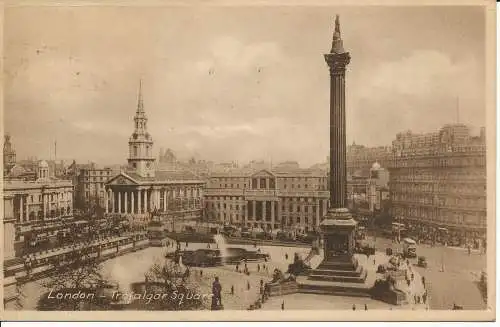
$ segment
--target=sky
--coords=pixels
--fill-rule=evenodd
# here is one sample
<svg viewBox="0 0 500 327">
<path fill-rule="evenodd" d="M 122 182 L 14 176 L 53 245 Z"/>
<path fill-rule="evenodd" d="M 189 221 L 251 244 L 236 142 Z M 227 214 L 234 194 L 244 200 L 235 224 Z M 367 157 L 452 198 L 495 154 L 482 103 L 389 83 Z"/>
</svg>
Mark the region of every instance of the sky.
<svg viewBox="0 0 500 327">
<path fill-rule="evenodd" d="M 19 159 L 34 156 L 47 159 L 54 158 L 54 141 L 57 140 L 57 158 L 105 164 L 124 163 L 128 154 L 128 139 L 133 131 L 133 116 L 136 109 L 139 82 L 142 78 L 144 103 L 156 154 L 163 148 L 171 148 L 181 157 L 195 156 L 204 160 L 246 162 L 250 160 L 295 161 L 306 167 L 326 160 L 329 146 L 329 72 L 323 57 L 330 49 L 335 14 L 339 14 L 344 48 L 352 54 L 346 77 L 347 141 L 369 146 L 390 145 L 398 132 L 410 129 L 415 132 L 437 131 L 442 125 L 459 121 L 477 129 L 485 124 L 485 16 L 481 7 L 143 7 L 25 7 L 6 8 L 4 30 L 4 130 L 11 135 Z"/>
</svg>

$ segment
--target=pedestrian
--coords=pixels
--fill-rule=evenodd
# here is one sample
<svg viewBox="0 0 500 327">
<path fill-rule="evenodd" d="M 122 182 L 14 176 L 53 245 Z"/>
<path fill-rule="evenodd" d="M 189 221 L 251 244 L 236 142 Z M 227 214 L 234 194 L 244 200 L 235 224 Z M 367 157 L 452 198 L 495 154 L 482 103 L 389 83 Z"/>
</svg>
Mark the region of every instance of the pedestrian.
<svg viewBox="0 0 500 327">
<path fill-rule="evenodd" d="M 234 295 L 234 285 L 232 285 L 231 288 L 231 295 Z"/>
<path fill-rule="evenodd" d="M 422 300 L 424 304 L 426 304 L 427 298 L 427 292 L 426 290 L 422 296 Z"/>
<path fill-rule="evenodd" d="M 260 272 L 260 266 L 258 263 L 257 267 L 257 271 Z"/>
<path fill-rule="evenodd" d="M 285 257 L 285 259 L 288 260 L 288 254 L 286 252 Z"/>
<path fill-rule="evenodd" d="M 283 299 L 281 306 L 281 310 L 284 310 L 284 301 Z"/>
<path fill-rule="evenodd" d="M 239 264 L 236 264 L 236 265 L 235 269 L 237 273 L 239 270 Z"/>
<path fill-rule="evenodd" d="M 263 286 L 264 282 L 262 278 L 260 281 L 260 285 Z"/>
<path fill-rule="evenodd" d="M 367 305 L 366 303 L 364 306 L 365 311 L 367 311 L 368 310 Z"/>
<path fill-rule="evenodd" d="M 353 304 L 352 309 L 354 312 L 356 309 L 356 308 L 355 304 Z"/>
<path fill-rule="evenodd" d="M 248 280 L 247 283 L 247 290 L 250 290 L 250 284 Z"/>
<path fill-rule="evenodd" d="M 421 278 L 422 283 L 425 289 L 426 284 L 425 286 L 425 278 L 423 275 Z"/>
<path fill-rule="evenodd" d="M 200 271 L 200 277 L 204 276 L 203 275 L 203 271 L 201 269 Z"/>
</svg>

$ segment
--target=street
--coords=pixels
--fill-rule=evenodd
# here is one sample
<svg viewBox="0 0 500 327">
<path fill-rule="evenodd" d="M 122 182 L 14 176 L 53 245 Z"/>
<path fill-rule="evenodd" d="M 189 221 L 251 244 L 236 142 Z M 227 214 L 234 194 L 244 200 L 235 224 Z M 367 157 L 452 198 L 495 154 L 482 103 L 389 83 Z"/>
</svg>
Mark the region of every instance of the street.
<svg viewBox="0 0 500 327">
<path fill-rule="evenodd" d="M 427 260 L 428 264 L 427 268 L 416 267 L 417 271 L 426 278 L 430 295 L 430 309 L 439 310 L 451 309 L 454 304 L 461 306 L 466 310 L 472 310 L 485 309 L 486 307 L 476 283 L 479 279 L 482 270 L 486 270 L 487 257 L 475 250 L 469 255 L 467 249 L 440 246 L 432 247 L 421 244 L 417 246 L 417 256 L 425 256 Z M 389 247 L 395 249 L 400 246 L 385 238 L 377 237 L 375 243 L 377 250 L 382 251 Z M 416 265 L 417 259 L 411 260 Z M 440 271 L 444 264 L 444 272 Z"/>
</svg>

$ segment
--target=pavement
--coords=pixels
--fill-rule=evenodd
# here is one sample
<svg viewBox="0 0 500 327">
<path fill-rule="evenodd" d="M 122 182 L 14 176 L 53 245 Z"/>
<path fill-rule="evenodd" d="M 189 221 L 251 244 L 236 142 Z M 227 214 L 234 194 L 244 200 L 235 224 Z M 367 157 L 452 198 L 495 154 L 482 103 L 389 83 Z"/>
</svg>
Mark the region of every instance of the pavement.
<svg viewBox="0 0 500 327">
<path fill-rule="evenodd" d="M 486 256 L 481 254 L 473 253 L 469 256 L 466 249 L 462 251 L 443 247 L 432 247 L 417 245 L 417 255 L 427 256 L 428 268 L 415 267 L 416 260 L 411 260 L 416 282 L 421 280 L 420 275 L 425 276 L 427 287 L 429 291 L 429 301 L 430 309 L 451 309 L 454 303 L 462 306 L 466 309 L 484 309 L 485 305 L 475 283 L 479 278 L 480 272 L 486 268 Z M 223 303 L 226 309 L 245 309 L 258 298 L 260 279 L 267 281 L 271 279 L 274 267 L 286 272 L 288 266 L 293 260 L 294 253 L 298 253 L 305 259 L 311 248 L 258 246 L 262 251 L 271 254 L 271 260 L 266 265 L 268 269 L 257 270 L 257 264 L 263 267 L 261 263 L 248 263 L 250 277 L 236 272 L 234 266 L 203 268 L 203 278 L 200 283 L 203 292 L 210 292 L 214 276 L 219 276 L 223 289 Z M 121 290 L 127 291 L 130 283 L 144 280 L 144 274 L 156 260 L 163 260 L 166 249 L 159 247 L 152 247 L 139 251 L 130 253 L 108 260 L 103 263 L 104 274 L 120 285 Z M 283 297 L 271 298 L 264 305 L 264 310 L 281 309 L 281 303 L 285 299 L 285 309 L 304 309 L 312 307 L 316 309 L 330 306 L 340 309 L 352 309 L 352 304 L 356 305 L 357 309 L 364 308 L 366 302 L 368 309 L 377 308 L 389 308 L 383 302 L 362 298 L 355 298 L 335 297 L 324 295 L 300 294 L 294 294 Z M 22 310 L 35 310 L 38 297 L 47 291 L 42 285 L 42 280 L 28 283 L 23 286 Z M 382 253 L 377 253 L 375 266 L 372 255 L 371 260 L 372 264 L 365 262 L 367 269 L 376 269 L 386 256 Z M 391 241 L 377 237 L 376 244 L 378 250 L 384 250 L 392 245 Z M 188 249 L 205 248 L 206 244 L 189 243 Z M 255 250 L 254 245 L 230 245 Z M 247 281 L 251 284 L 250 291 L 245 290 Z M 235 287 L 235 295 L 230 294 L 231 285 Z M 366 260 L 366 256 L 359 255 L 359 260 Z M 440 271 L 443 261 L 445 268 L 444 272 Z M 421 287 L 416 285 L 414 292 Z M 288 254 L 288 261 L 284 258 Z M 182 249 L 186 248 L 183 243 Z"/>
<path fill-rule="evenodd" d="M 417 244 L 417 256 L 425 256 L 427 260 L 428 264 L 427 268 L 416 267 L 417 259 L 410 260 L 413 266 L 413 270 L 418 272 L 425 277 L 427 286 L 429 293 L 429 304 L 431 310 L 447 310 L 452 308 L 454 304 L 461 306 L 466 310 L 482 310 L 486 309 L 486 305 L 484 301 L 477 285 L 482 270 L 486 270 L 487 264 L 487 256 L 479 251 L 473 251 L 469 256 L 467 248 L 462 248 L 438 246 L 432 246 L 424 244 Z M 377 237 L 375 241 L 375 245 L 378 250 L 384 250 L 388 247 L 395 248 L 400 245 L 393 244 L 391 240 L 381 237 Z M 444 271 L 441 270 L 444 265 Z"/>
</svg>

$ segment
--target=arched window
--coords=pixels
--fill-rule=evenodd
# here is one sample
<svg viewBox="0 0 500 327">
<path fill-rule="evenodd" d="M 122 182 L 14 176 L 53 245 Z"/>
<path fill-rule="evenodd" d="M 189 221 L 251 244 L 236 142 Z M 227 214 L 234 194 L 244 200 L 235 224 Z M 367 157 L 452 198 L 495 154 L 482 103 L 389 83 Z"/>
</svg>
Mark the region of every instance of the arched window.
<svg viewBox="0 0 500 327">
<path fill-rule="evenodd" d="M 133 148 L 133 156 L 137 156 L 138 154 L 138 149 L 136 145 L 134 145 Z"/>
</svg>

